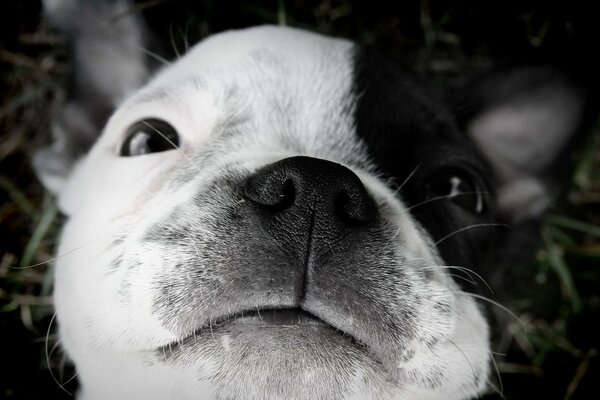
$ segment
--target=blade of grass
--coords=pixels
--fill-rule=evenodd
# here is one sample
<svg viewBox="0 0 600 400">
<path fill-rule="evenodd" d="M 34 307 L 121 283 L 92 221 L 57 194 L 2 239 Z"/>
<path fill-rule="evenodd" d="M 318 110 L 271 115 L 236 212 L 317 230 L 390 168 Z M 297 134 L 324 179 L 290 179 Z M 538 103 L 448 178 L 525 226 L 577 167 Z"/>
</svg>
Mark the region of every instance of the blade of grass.
<svg viewBox="0 0 600 400">
<path fill-rule="evenodd" d="M 18 205 L 21 210 L 31 218 L 36 219 L 38 216 L 38 212 L 32 203 L 28 199 L 24 192 L 22 191 L 13 184 L 11 180 L 4 176 L 0 174 L 0 188 L 7 192 L 12 200 Z"/>
<path fill-rule="evenodd" d="M 600 237 L 600 226 L 598 226 L 584 222 L 572 219 L 564 216 L 554 215 L 550 215 L 546 217 L 547 223 L 564 228 L 573 230 L 587 234 L 593 236 Z"/>
<path fill-rule="evenodd" d="M 585 190 L 590 187 L 594 178 L 595 160 L 597 149 L 598 132 L 600 132 L 600 119 L 592 129 L 592 132 L 586 142 L 583 153 L 580 158 L 581 160 L 576 167 L 573 180 L 577 186 Z"/>
<path fill-rule="evenodd" d="M 562 229 L 554 225 L 547 225 L 548 228 L 554 239 L 561 245 L 568 248 L 575 246 L 575 240 L 570 236 Z"/>
<path fill-rule="evenodd" d="M 32 236 L 25 249 L 18 268 L 25 268 L 30 265 L 35 254 L 39 248 L 42 241 L 50 229 L 58 213 L 57 205 L 52 205 L 45 210 L 45 211 L 42 215 L 32 235 Z"/>
<path fill-rule="evenodd" d="M 283 26 L 287 26 L 286 17 L 285 0 L 278 0 L 278 6 L 277 4 L 278 12 L 278 25 Z"/>
<path fill-rule="evenodd" d="M 19 307 L 19 303 L 14 300 L 0 307 L 0 313 L 5 313 L 12 312 L 18 309 Z"/>
<path fill-rule="evenodd" d="M 548 228 L 543 228 L 542 233 L 548 258 L 547 261 L 557 275 L 560 281 L 565 295 L 571 304 L 571 309 L 574 313 L 578 313 L 581 309 L 581 300 L 575 286 L 573 278 L 568 266 L 563 257 L 563 250 L 561 246 L 553 241 L 552 238 L 551 233 Z"/>
<path fill-rule="evenodd" d="M 52 89 L 52 84 L 45 83 L 47 84 L 42 84 L 35 88 L 24 92 L 20 95 L 10 100 L 4 107 L 0 108 L 0 119 L 4 118 L 7 115 L 13 113 L 20 108 L 32 103 L 35 98 L 41 97 L 45 95 L 48 91 Z"/>
</svg>

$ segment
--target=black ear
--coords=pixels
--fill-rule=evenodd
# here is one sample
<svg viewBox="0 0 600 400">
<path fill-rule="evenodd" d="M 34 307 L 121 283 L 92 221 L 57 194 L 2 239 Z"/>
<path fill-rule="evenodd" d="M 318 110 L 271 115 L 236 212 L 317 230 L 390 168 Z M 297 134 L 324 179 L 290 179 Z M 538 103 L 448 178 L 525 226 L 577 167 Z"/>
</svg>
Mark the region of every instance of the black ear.
<svg viewBox="0 0 600 400">
<path fill-rule="evenodd" d="M 585 92 L 574 84 L 562 73 L 551 67 L 523 67 L 492 74 L 474 81 L 461 90 L 456 104 L 461 105 L 457 111 L 459 122 L 482 153 L 492 168 L 498 181 L 497 194 L 499 209 L 505 219 L 512 223 L 540 217 L 551 202 L 558 165 L 576 134 L 581 128 L 586 100 Z"/>
<path fill-rule="evenodd" d="M 48 147 L 39 151 L 34 158 L 34 167 L 38 176 L 47 189 L 54 193 L 59 192 L 66 181 L 75 162 L 86 153 L 99 135 L 108 117 L 120 101 L 144 83 L 148 75 L 148 66 L 146 54 L 146 42 L 147 34 L 142 20 L 128 0 L 44 0 L 45 13 L 49 21 L 66 35 L 71 51 L 71 84 L 69 98 L 62 112 L 54 122 L 52 132 L 53 143 Z"/>
</svg>

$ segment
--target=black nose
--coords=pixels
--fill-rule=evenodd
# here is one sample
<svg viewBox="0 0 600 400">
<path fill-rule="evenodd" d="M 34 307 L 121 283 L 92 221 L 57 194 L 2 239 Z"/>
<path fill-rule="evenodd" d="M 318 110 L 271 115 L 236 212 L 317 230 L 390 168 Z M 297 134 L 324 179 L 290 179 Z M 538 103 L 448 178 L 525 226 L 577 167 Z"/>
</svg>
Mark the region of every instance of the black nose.
<svg viewBox="0 0 600 400">
<path fill-rule="evenodd" d="M 367 192 L 359 178 L 349 169 L 339 164 L 316 158 L 298 156 L 284 159 L 264 167 L 251 176 L 246 183 L 244 191 L 246 199 L 255 205 L 260 213 L 266 216 L 287 212 L 300 219 L 310 217 L 319 218 L 321 222 L 334 226 L 338 225 L 355 226 L 373 221 L 377 216 L 377 210 L 374 202 Z M 295 224 L 299 221 L 287 221 Z"/>
<path fill-rule="evenodd" d="M 358 246 L 365 241 L 364 237 L 376 224 L 378 212 L 375 204 L 358 177 L 345 166 L 320 159 L 299 156 L 284 159 L 261 168 L 246 181 L 243 191 L 247 206 L 251 209 L 248 217 L 254 219 L 249 223 L 256 228 L 253 234 L 259 237 L 267 246 L 272 243 L 277 244 L 279 254 L 270 250 L 270 260 L 266 263 L 276 265 L 283 256 L 284 264 L 293 277 L 288 283 L 293 289 L 298 306 L 302 303 L 312 278 L 321 268 L 335 268 L 336 258 L 346 258 Z M 267 265 L 258 268 L 271 268 Z M 281 275 L 280 271 L 272 273 Z M 250 255 L 253 249 L 248 249 Z"/>
</svg>

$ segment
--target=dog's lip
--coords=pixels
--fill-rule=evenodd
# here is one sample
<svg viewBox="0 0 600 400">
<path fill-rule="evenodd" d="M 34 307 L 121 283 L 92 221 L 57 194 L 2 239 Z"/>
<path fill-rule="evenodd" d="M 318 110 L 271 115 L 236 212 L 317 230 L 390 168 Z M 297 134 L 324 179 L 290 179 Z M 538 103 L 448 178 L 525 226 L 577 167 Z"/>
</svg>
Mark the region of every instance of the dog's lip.
<svg viewBox="0 0 600 400">
<path fill-rule="evenodd" d="M 247 326 L 258 325 L 286 326 L 293 325 L 325 325 L 327 323 L 311 313 L 301 308 L 255 308 L 253 309 L 238 311 L 212 320 L 194 332 L 194 334 L 200 334 L 211 329 L 215 329 L 221 326 L 233 323 L 240 323 Z"/>
<path fill-rule="evenodd" d="M 231 316 L 224 317 L 215 324 L 213 321 L 212 327 L 234 320 L 238 320 L 247 325 L 256 324 L 283 325 L 281 326 L 292 325 L 309 325 L 324 324 L 324 322 L 317 317 L 299 308 L 289 308 L 277 309 L 274 308 L 270 309 L 257 309 L 236 313 Z"/>
<path fill-rule="evenodd" d="M 292 326 L 297 327 L 326 327 L 334 330 L 356 343 L 358 345 L 360 344 L 353 336 L 335 326 L 332 325 L 313 314 L 301 308 L 266 308 L 264 309 L 256 308 L 249 310 L 241 311 L 223 316 L 202 326 L 183 338 L 160 348 L 167 348 L 172 349 L 198 337 L 206 333 L 211 334 L 220 327 L 235 323 L 242 325 L 251 329 L 258 326 L 263 327 L 268 326 L 276 328 L 279 327 L 283 328 Z"/>
</svg>

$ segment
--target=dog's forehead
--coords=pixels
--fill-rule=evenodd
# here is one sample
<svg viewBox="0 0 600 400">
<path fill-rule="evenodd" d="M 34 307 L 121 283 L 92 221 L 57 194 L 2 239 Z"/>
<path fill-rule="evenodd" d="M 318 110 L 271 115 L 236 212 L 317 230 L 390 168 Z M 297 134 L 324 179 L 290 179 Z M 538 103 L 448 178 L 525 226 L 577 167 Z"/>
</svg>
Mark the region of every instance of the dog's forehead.
<svg viewBox="0 0 600 400">
<path fill-rule="evenodd" d="M 187 79 L 206 79 L 209 86 L 214 79 L 219 84 L 236 82 L 240 84 L 252 83 L 252 79 L 260 75 L 260 82 L 254 82 L 262 85 L 269 76 L 277 77 L 279 81 L 293 82 L 307 84 L 311 82 L 317 84 L 325 78 L 334 78 L 333 74 L 343 76 L 344 69 L 351 67 L 352 61 L 351 50 L 354 44 L 346 40 L 327 37 L 321 35 L 287 27 L 266 26 L 236 31 L 230 31 L 209 37 L 195 46 L 182 58 L 154 78 L 148 85 L 148 89 L 162 88 Z M 318 72 L 317 76 L 308 74 Z"/>
</svg>

